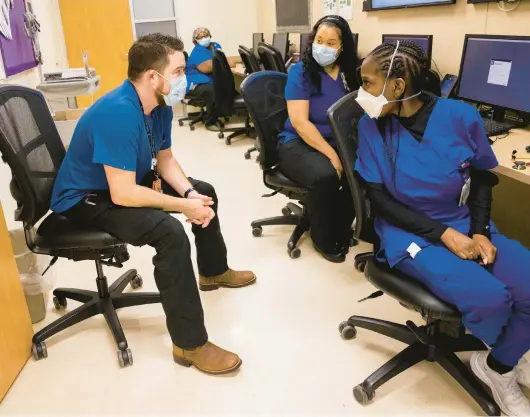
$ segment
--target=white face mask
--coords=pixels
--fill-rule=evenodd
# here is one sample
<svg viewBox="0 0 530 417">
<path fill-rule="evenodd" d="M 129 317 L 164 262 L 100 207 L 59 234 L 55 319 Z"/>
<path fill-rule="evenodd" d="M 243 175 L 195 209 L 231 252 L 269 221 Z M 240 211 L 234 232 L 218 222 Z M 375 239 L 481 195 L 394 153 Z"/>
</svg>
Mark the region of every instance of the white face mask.
<svg viewBox="0 0 530 417">
<path fill-rule="evenodd" d="M 397 46 L 392 57 L 389 69 L 388 70 L 387 75 L 382 92 L 379 96 L 375 96 L 366 91 L 362 86 L 359 88 L 358 95 L 356 99 L 357 103 L 362 107 L 369 117 L 375 119 L 379 118 L 385 105 L 394 102 L 405 101 L 413 98 L 419 96 L 421 92 L 409 97 L 403 99 L 390 101 L 385 98 L 384 94 L 394 60 L 399 47 L 399 41 L 397 41 Z"/>
<path fill-rule="evenodd" d="M 207 37 L 197 40 L 197 42 L 200 46 L 207 47 L 211 44 L 211 37 Z"/>
<path fill-rule="evenodd" d="M 169 80 L 158 72 L 156 73 L 159 75 L 170 83 L 170 92 L 166 95 L 161 93 L 167 106 L 174 106 L 180 103 L 184 98 L 186 93 L 187 85 L 187 78 L 185 74 L 179 77 Z"/>
</svg>

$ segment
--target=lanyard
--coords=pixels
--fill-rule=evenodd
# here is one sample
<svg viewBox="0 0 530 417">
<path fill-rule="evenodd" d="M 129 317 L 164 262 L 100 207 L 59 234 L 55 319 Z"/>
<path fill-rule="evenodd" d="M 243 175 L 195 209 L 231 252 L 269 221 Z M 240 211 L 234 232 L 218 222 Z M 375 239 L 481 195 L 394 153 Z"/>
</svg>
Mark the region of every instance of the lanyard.
<svg viewBox="0 0 530 417">
<path fill-rule="evenodd" d="M 144 122 L 145 128 L 148 138 L 150 144 L 151 154 L 152 159 L 151 160 L 151 169 L 154 174 L 156 179 L 158 179 L 159 175 L 157 163 L 157 159 L 155 141 L 154 136 L 148 123 L 144 110 L 143 105 L 137 92 L 139 103 L 141 110 Z"/>
</svg>

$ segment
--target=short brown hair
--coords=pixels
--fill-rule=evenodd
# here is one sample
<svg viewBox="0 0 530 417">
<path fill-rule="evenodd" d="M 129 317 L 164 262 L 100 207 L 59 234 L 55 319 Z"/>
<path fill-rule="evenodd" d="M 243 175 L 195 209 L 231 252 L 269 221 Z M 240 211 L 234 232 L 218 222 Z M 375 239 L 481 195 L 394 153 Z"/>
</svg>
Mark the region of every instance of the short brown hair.
<svg viewBox="0 0 530 417">
<path fill-rule="evenodd" d="M 182 52 L 184 49 L 183 41 L 179 38 L 158 33 L 151 34 L 142 36 L 136 40 L 128 52 L 128 78 L 132 81 L 136 80 L 147 71 L 153 69 L 159 72 L 163 71 L 169 63 L 169 55 L 176 51 Z"/>
</svg>

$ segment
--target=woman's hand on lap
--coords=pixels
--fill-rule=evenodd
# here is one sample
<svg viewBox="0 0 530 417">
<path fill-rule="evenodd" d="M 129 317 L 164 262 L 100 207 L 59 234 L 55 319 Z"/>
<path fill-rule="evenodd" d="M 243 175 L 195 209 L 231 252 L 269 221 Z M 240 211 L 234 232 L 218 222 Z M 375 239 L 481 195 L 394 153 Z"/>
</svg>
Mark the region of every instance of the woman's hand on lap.
<svg viewBox="0 0 530 417">
<path fill-rule="evenodd" d="M 490 265 L 494 263 L 496 258 L 497 249 L 486 236 L 477 234 L 473 235 L 473 241 L 475 245 L 475 250 L 480 256 L 482 260 L 481 264 L 486 265 Z"/>
<path fill-rule="evenodd" d="M 471 260 L 476 259 L 480 256 L 480 252 L 477 250 L 475 241 L 467 236 L 449 227 L 444 233 L 441 238 L 442 241 L 447 248 L 462 259 L 467 260 Z"/>
</svg>

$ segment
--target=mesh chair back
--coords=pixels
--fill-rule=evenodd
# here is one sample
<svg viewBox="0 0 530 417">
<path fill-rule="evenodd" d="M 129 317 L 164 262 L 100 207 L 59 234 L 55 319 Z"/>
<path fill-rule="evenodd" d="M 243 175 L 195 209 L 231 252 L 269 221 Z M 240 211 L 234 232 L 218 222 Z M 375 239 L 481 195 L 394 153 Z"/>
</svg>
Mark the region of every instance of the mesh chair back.
<svg viewBox="0 0 530 417">
<path fill-rule="evenodd" d="M 232 116 L 232 110 L 234 103 L 236 93 L 234 77 L 225 54 L 219 50 L 215 50 L 213 54 L 213 70 L 214 86 L 215 104 L 217 115 L 220 117 L 228 117 Z"/>
<path fill-rule="evenodd" d="M 239 46 L 238 52 L 241 58 L 246 69 L 247 75 L 252 73 L 261 71 L 261 68 L 257 58 L 251 51 L 251 50 L 244 46 Z"/>
<path fill-rule="evenodd" d="M 267 170 L 277 165 L 278 161 L 277 154 L 278 136 L 283 130 L 285 122 L 288 116 L 287 105 L 284 94 L 285 87 L 287 80 L 287 75 L 283 73 L 267 71 L 262 71 L 251 75 L 244 80 L 241 87 L 243 97 L 257 133 L 259 147 L 260 151 L 259 160 L 262 169 Z"/>
<path fill-rule="evenodd" d="M 364 115 L 364 111 L 355 100 L 357 96 L 357 90 L 344 97 L 333 105 L 328 111 L 328 117 L 338 149 L 339 153 L 350 188 L 356 213 L 355 232 L 355 237 L 360 240 L 371 243 L 378 242 L 373 225 L 373 220 L 371 217 L 369 203 L 365 195 L 362 178 L 359 177 L 354 170 L 355 163 L 357 158 L 358 138 L 358 132 L 357 128 L 360 118 Z"/>
<path fill-rule="evenodd" d="M 280 51 L 279 51 L 271 45 L 263 42 L 259 44 L 258 51 L 261 61 L 265 70 L 278 72 L 287 73 L 287 70 L 285 64 L 284 59 Z"/>
<path fill-rule="evenodd" d="M 51 194 L 56 176 L 65 155 L 65 148 L 61 140 L 44 98 L 40 92 L 20 86 L 6 85 L 0 87 L 0 151 L 4 160 L 11 169 L 13 178 L 11 185 L 12 193 L 18 204 L 15 220 L 23 222 L 26 229 L 30 228 L 49 212 Z"/>
</svg>

